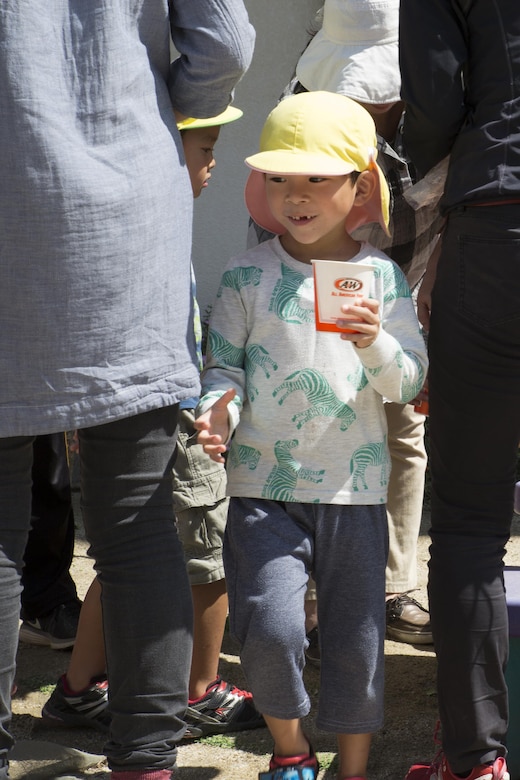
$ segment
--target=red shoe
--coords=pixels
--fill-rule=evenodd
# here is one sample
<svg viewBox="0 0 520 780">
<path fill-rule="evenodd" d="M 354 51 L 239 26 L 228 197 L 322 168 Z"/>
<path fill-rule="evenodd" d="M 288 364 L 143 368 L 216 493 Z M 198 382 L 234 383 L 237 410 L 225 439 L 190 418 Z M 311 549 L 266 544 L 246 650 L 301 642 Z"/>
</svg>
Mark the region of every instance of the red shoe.
<svg viewBox="0 0 520 780">
<path fill-rule="evenodd" d="M 441 754 L 438 760 L 430 765 L 413 765 L 409 770 L 406 776 L 405 780 L 461 780 L 461 778 L 451 771 L 445 756 Z M 493 763 L 480 765 L 474 768 L 468 776 L 463 780 L 510 780 L 505 759 L 499 756 Z"/>
<path fill-rule="evenodd" d="M 494 762 L 477 766 L 464 779 L 452 772 L 442 749 L 442 742 L 440 736 L 441 724 L 438 720 L 434 732 L 434 743 L 438 746 L 438 750 L 431 764 L 429 765 L 420 764 L 412 765 L 407 774 L 405 780 L 510 780 L 505 759 L 499 756 Z"/>
</svg>

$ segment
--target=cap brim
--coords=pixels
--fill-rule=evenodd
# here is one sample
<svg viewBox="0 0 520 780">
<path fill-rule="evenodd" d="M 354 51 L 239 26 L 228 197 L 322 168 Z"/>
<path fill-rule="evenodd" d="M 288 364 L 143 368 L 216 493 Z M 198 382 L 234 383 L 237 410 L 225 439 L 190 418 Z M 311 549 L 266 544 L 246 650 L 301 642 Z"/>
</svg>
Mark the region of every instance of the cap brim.
<svg viewBox="0 0 520 780">
<path fill-rule="evenodd" d="M 300 151 L 291 151 L 283 149 L 279 149 L 256 153 L 246 158 L 245 163 L 254 170 L 263 173 L 278 175 L 338 176 L 345 175 L 356 170 L 355 165 L 348 161 L 326 156 L 325 154 L 316 154 Z"/>
<path fill-rule="evenodd" d="M 243 112 L 234 106 L 228 106 L 225 111 L 216 116 L 204 118 L 187 118 L 177 123 L 178 130 L 198 129 L 226 124 L 234 121 L 243 116 Z"/>
</svg>

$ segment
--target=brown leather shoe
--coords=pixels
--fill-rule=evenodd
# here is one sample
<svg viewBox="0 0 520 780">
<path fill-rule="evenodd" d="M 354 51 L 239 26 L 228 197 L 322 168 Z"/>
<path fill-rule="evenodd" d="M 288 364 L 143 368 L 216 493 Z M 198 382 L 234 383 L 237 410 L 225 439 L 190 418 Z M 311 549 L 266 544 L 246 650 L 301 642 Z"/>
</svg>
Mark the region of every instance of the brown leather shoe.
<svg viewBox="0 0 520 780">
<path fill-rule="evenodd" d="M 404 593 L 396 596 L 386 601 L 386 634 L 389 639 L 414 644 L 432 644 L 433 642 L 429 613 L 419 602 Z"/>
</svg>

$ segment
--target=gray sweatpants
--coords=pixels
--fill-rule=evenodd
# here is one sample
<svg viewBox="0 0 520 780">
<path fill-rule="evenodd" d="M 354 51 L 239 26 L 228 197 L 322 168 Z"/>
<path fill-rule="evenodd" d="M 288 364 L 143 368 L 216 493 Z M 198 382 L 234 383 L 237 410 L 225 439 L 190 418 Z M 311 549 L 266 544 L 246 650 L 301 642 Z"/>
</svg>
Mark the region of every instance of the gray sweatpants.
<svg viewBox="0 0 520 780">
<path fill-rule="evenodd" d="M 315 577 L 317 589 L 321 654 L 321 675 L 317 724 L 320 729 L 335 733 L 372 733 L 382 726 L 383 710 L 385 611 L 385 568 L 389 546 L 385 505 L 356 506 L 285 503 L 259 499 L 231 498 L 224 544 L 224 561 L 229 598 L 231 631 L 240 644 L 242 665 L 257 707 L 263 714 L 282 719 L 301 718 L 309 713 L 310 701 L 303 682 L 304 652 L 306 646 L 304 600 L 309 573 Z"/>
</svg>

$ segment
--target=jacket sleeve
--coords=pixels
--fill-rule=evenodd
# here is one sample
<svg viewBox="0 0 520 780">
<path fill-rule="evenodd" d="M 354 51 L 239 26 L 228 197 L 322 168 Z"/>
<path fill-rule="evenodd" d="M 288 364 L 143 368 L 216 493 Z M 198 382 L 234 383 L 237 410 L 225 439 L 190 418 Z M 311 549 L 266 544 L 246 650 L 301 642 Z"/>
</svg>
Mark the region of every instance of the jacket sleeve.
<svg viewBox="0 0 520 780">
<path fill-rule="evenodd" d="M 173 44 L 180 55 L 172 63 L 170 69 L 169 89 L 173 107 L 185 115 L 195 117 L 206 117 L 215 116 L 222 112 L 232 100 L 233 89 L 250 65 L 254 48 L 255 32 L 249 21 L 243 0 L 170 0 L 170 25 Z"/>
<path fill-rule="evenodd" d="M 466 117 L 467 111 L 464 88 L 464 68 L 467 58 L 464 11 L 457 0 L 401 0 L 399 37 L 402 84 L 402 96 L 406 104 L 404 124 L 404 142 L 408 153 L 422 175 L 426 173 L 449 153 Z"/>
</svg>

